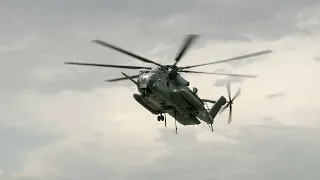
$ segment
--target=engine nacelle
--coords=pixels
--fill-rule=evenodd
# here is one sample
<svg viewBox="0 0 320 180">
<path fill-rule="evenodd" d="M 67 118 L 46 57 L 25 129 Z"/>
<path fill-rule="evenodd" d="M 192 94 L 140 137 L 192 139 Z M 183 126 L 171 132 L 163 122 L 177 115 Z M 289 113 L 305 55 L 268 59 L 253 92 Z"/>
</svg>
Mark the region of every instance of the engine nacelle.
<svg viewBox="0 0 320 180">
<path fill-rule="evenodd" d="M 175 84 L 183 86 L 189 86 L 190 82 L 184 79 L 182 76 L 178 75 L 175 77 Z"/>
<path fill-rule="evenodd" d="M 192 94 L 193 93 L 185 89 L 183 89 L 182 88 L 181 93 L 186 99 L 188 101 L 200 111 L 206 110 L 205 109 L 201 101 L 196 97 L 194 96 L 196 95 Z"/>
</svg>

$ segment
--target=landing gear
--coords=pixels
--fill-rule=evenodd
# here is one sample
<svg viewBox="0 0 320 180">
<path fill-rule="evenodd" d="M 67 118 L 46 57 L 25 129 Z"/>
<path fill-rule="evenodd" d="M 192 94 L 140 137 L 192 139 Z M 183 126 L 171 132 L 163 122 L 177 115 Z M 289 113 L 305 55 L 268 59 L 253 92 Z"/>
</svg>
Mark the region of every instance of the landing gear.
<svg viewBox="0 0 320 180">
<path fill-rule="evenodd" d="M 174 115 L 175 123 L 175 132 L 177 135 L 177 126 L 176 121 L 177 123 L 176 116 L 176 111 L 174 111 Z"/>
<path fill-rule="evenodd" d="M 165 119 L 163 115 L 161 113 L 158 117 L 157 115 L 157 120 L 160 121 L 164 121 Z"/>
<path fill-rule="evenodd" d="M 164 116 L 161 114 L 157 116 L 157 120 L 160 121 L 165 121 L 165 127 L 167 127 L 166 122 L 166 115 L 164 112 Z M 175 132 L 177 135 L 177 124 L 176 115 L 176 111 L 174 111 L 175 125 Z"/>
<path fill-rule="evenodd" d="M 213 125 L 214 124 L 207 124 L 212 132 L 214 132 Z"/>
<path fill-rule="evenodd" d="M 167 127 L 166 122 L 166 114 L 164 114 L 164 117 L 161 113 L 158 117 L 157 115 L 157 120 L 160 121 L 165 121 L 165 129 Z"/>
</svg>

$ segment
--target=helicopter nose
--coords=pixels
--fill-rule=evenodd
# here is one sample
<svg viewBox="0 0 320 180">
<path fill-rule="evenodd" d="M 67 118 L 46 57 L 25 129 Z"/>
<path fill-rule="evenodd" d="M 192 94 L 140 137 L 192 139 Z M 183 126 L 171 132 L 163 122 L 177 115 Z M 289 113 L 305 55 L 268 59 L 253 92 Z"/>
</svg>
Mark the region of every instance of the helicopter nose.
<svg viewBox="0 0 320 180">
<path fill-rule="evenodd" d="M 155 75 L 154 77 L 153 75 L 149 77 L 148 80 L 148 87 L 154 87 L 154 86 L 156 83 Z"/>
<path fill-rule="evenodd" d="M 155 83 L 155 80 L 153 79 L 149 79 L 148 86 L 148 87 L 152 88 L 150 87 L 154 87 Z"/>
<path fill-rule="evenodd" d="M 140 78 L 139 76 L 138 82 L 139 88 L 147 88 L 148 82 L 148 77 L 146 76 L 141 76 Z"/>
</svg>

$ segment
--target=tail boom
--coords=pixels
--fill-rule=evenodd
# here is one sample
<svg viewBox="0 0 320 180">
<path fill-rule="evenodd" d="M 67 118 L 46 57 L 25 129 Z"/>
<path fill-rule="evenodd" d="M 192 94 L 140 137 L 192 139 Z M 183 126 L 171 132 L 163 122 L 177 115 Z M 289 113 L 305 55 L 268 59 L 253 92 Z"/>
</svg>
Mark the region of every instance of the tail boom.
<svg viewBox="0 0 320 180">
<path fill-rule="evenodd" d="M 222 96 L 216 101 L 214 101 L 214 105 L 212 106 L 210 110 L 205 110 L 201 112 L 203 113 L 198 114 L 197 117 L 208 124 L 213 124 L 214 119 L 219 111 L 220 111 L 221 107 L 226 104 L 226 98 L 223 96 Z M 212 100 L 209 101 L 213 102 Z M 207 102 L 209 102 L 208 100 Z"/>
<path fill-rule="evenodd" d="M 225 97 L 223 96 L 221 96 L 211 108 L 209 111 L 209 113 L 212 119 L 212 124 L 217 114 L 220 110 L 222 106 L 226 104 L 226 102 L 227 102 Z"/>
</svg>

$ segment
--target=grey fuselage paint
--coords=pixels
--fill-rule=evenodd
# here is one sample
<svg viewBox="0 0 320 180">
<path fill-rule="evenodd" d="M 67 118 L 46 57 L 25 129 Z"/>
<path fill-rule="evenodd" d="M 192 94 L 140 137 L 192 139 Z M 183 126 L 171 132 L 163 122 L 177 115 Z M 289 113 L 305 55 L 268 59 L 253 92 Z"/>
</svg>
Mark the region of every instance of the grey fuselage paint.
<svg viewBox="0 0 320 180">
<path fill-rule="evenodd" d="M 205 107 L 204 102 L 198 97 L 197 92 L 197 88 L 192 88 L 196 91 L 192 91 L 189 87 L 190 83 L 177 73 L 173 75 L 172 70 L 173 69 L 167 68 L 158 67 L 147 71 L 141 71 L 137 81 L 137 87 L 140 94 L 134 94 L 135 100 L 139 102 L 142 106 L 149 110 L 152 114 L 156 114 L 167 113 L 178 121 L 181 125 L 196 125 L 201 123 L 199 119 L 209 124 L 213 123 L 214 118 L 220 109 L 226 102 L 225 98 L 223 96 L 219 98 L 219 103 L 214 104 L 209 111 Z"/>
</svg>

